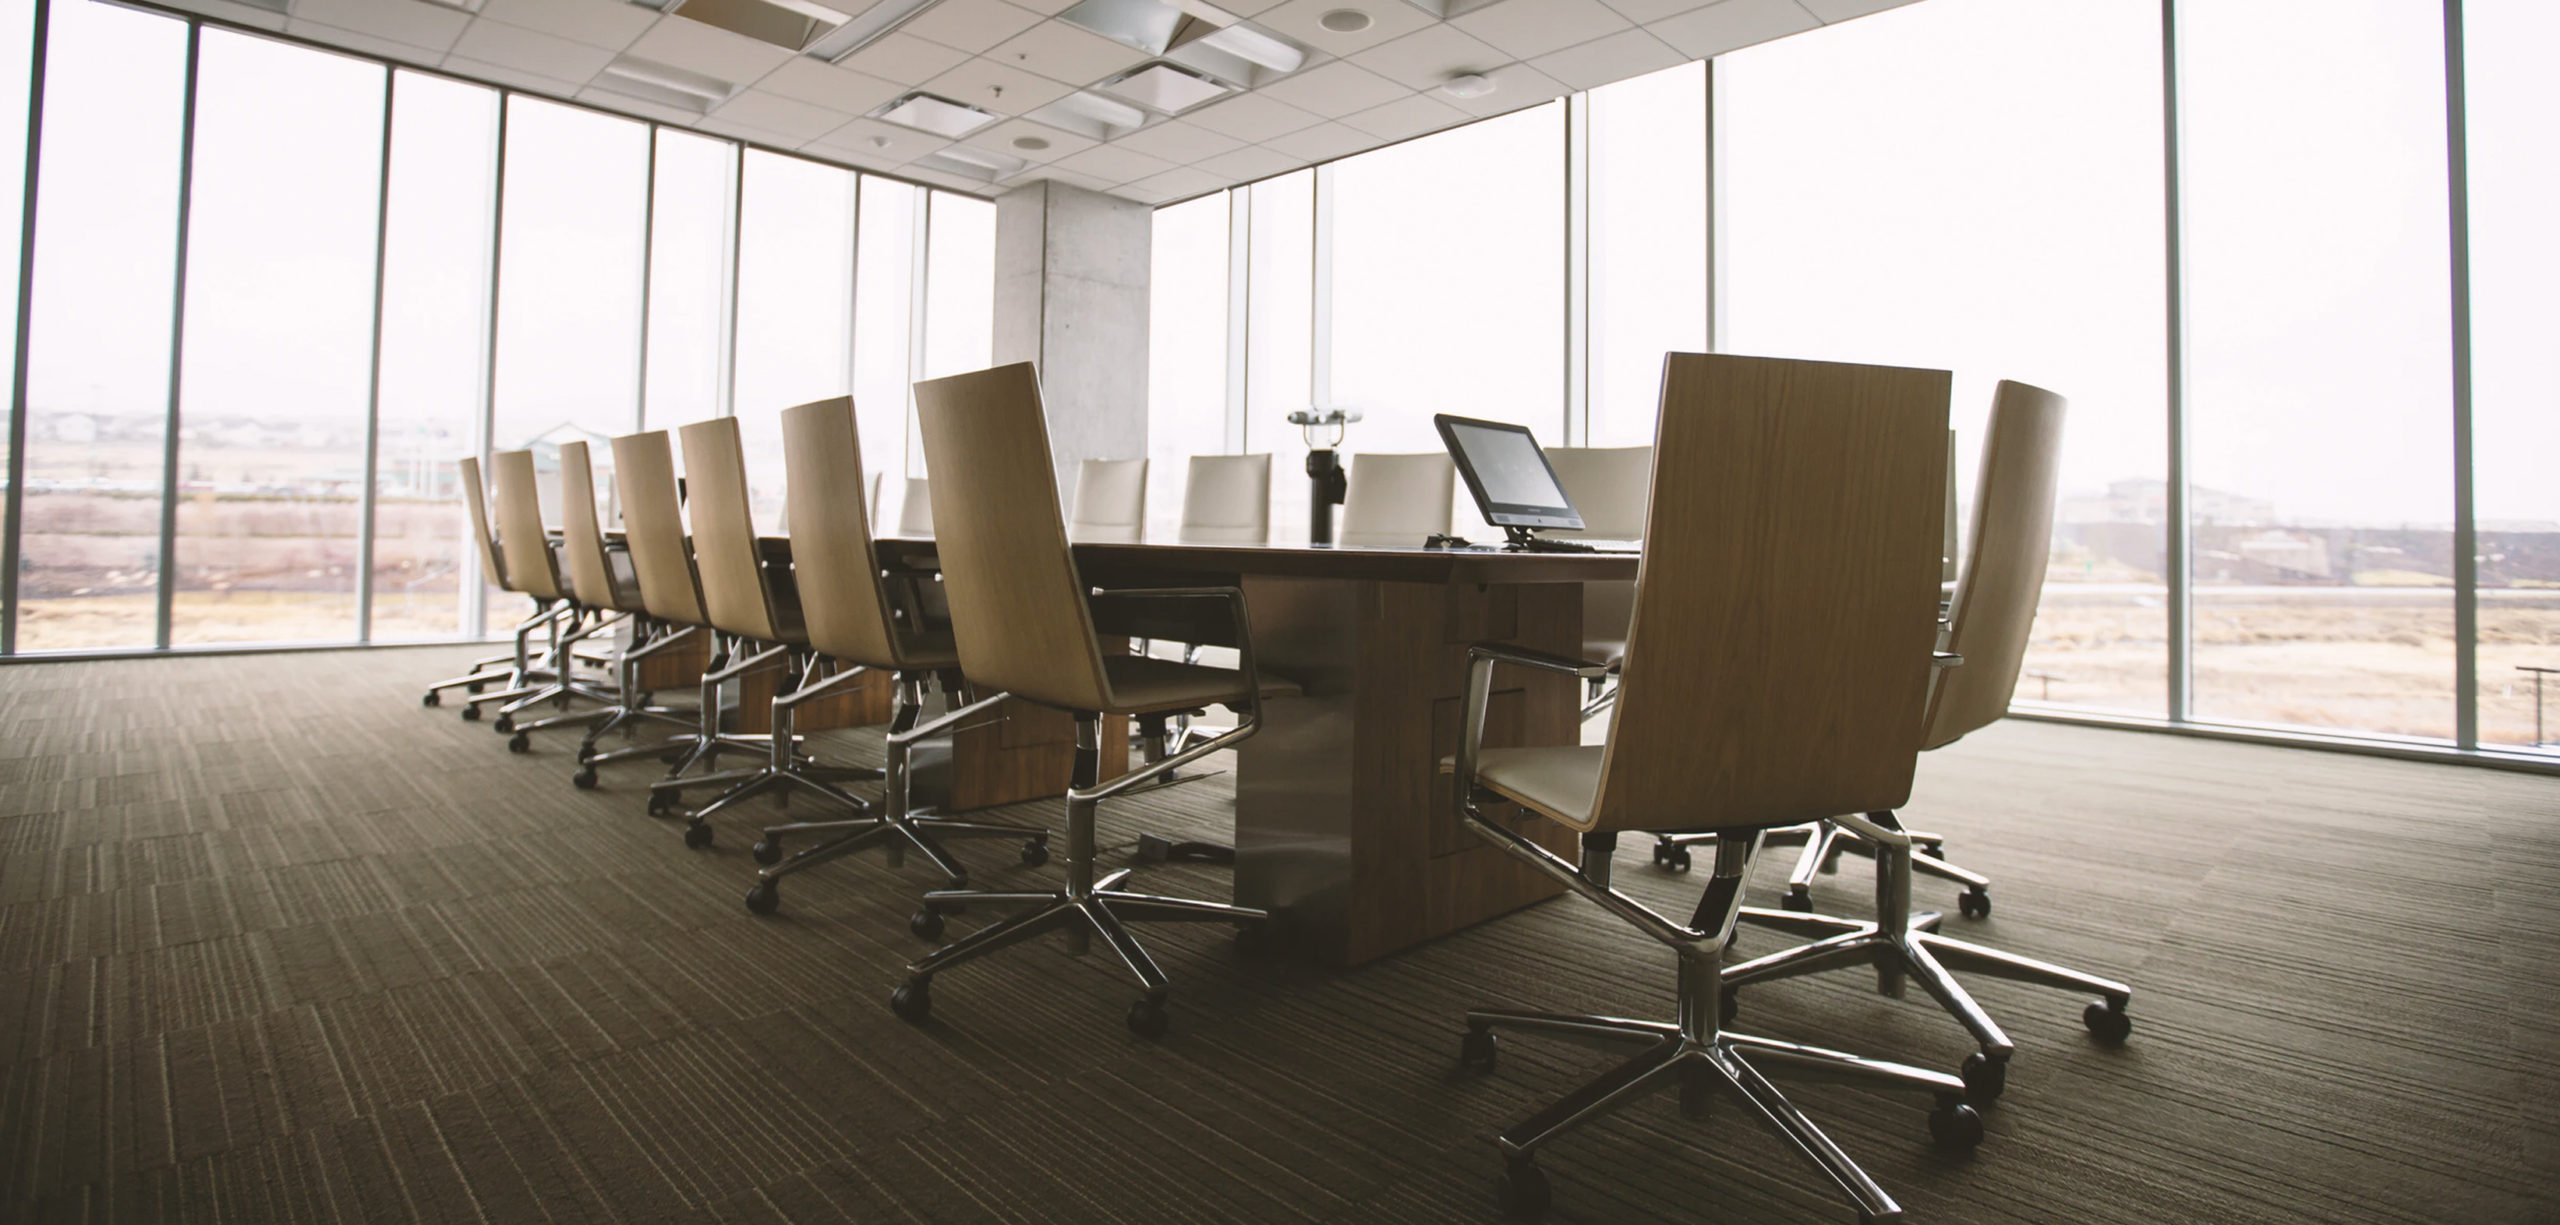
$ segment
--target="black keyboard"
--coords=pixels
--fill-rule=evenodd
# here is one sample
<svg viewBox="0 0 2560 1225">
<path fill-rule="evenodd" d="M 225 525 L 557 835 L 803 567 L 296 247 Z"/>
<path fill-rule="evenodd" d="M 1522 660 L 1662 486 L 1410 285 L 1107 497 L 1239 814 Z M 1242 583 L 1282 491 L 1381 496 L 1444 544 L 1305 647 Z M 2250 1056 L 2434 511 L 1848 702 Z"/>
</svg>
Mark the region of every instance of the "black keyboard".
<svg viewBox="0 0 2560 1225">
<path fill-rule="evenodd" d="M 1567 553 L 1595 553 L 1599 551 L 1592 545 L 1575 541 L 1545 538 L 1532 536 L 1519 543 L 1519 547 L 1527 551 Z"/>
</svg>

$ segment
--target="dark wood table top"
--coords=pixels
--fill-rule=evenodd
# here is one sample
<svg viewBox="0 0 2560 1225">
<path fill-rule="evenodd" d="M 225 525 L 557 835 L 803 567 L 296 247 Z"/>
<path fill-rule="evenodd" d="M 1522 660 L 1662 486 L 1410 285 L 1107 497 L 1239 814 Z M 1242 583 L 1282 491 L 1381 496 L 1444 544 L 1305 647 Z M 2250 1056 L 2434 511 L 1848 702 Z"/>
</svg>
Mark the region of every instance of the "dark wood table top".
<svg viewBox="0 0 2560 1225">
<path fill-rule="evenodd" d="M 1144 542 L 1136 543 L 1079 543 L 1072 547 L 1080 567 L 1092 578 L 1114 574 L 1183 572 L 1205 576 L 1255 576 L 1432 583 L 1531 583 L 1633 580 L 1639 559 L 1633 554 L 1534 553 L 1488 550 L 1260 545 L 1206 545 Z M 883 564 L 895 568 L 923 568 L 930 564 L 932 540 L 884 537 L 877 542 Z"/>
</svg>

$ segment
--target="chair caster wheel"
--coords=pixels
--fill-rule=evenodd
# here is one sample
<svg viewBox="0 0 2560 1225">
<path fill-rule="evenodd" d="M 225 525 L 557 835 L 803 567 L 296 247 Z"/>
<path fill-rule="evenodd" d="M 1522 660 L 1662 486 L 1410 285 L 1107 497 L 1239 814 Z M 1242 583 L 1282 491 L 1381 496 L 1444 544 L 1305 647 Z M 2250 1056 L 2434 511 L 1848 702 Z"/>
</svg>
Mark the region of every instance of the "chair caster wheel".
<svg viewBox="0 0 2560 1225">
<path fill-rule="evenodd" d="M 671 815 L 677 810 L 676 795 L 673 791 L 653 791 L 648 800 L 647 809 L 649 816 L 660 817 Z"/>
<path fill-rule="evenodd" d="M 1688 848 L 1670 842 L 1658 842 L 1653 849 L 1653 858 L 1657 867 L 1674 872 L 1688 872 L 1693 866 L 1693 857 Z"/>
<path fill-rule="evenodd" d="M 897 1016 L 910 1023 L 922 1023 L 930 1016 L 932 1005 L 928 978 L 915 978 L 893 990 L 889 1004 Z"/>
<path fill-rule="evenodd" d="M 779 894 L 775 883 L 769 880 L 761 880 L 745 894 L 745 905 L 750 912 L 760 916 L 773 914 L 779 907 Z"/>
<path fill-rule="evenodd" d="M 1463 1037 L 1460 1055 L 1460 1066 L 1471 1071 L 1491 1072 L 1498 1062 L 1498 1042 L 1495 1034 L 1489 1029 L 1470 1028 Z"/>
<path fill-rule="evenodd" d="M 460 716 L 464 721 L 475 722 L 482 718 L 482 713 L 480 707 L 476 705 L 466 705 L 460 711 Z"/>
<path fill-rule="evenodd" d="M 576 758 L 581 765 L 589 764 L 597 754 L 593 741 L 582 741 L 576 753 Z"/>
<path fill-rule="evenodd" d="M 768 836 L 754 844 L 752 851 L 755 861 L 761 865 L 771 866 L 779 862 L 784 856 L 784 847 L 776 840 Z"/>
<path fill-rule="evenodd" d="M 930 908 L 916 910 L 910 917 L 909 930 L 914 936 L 926 940 L 937 940 L 943 935 L 946 925 L 942 914 Z"/>
<path fill-rule="evenodd" d="M 1781 908 L 1787 911 L 1801 913 L 1811 913 L 1814 908 L 1808 891 L 1791 890 L 1781 897 Z"/>
<path fill-rule="evenodd" d="M 691 849 L 704 849 L 713 845 L 715 837 L 713 829 L 706 824 L 697 823 L 688 825 L 684 835 L 685 845 Z"/>
<path fill-rule="evenodd" d="M 1162 1038 L 1169 1030 L 1169 1014 L 1162 1001 L 1152 997 L 1143 997 L 1131 1005 L 1126 1018 L 1129 1028 L 1140 1037 L 1152 1040 Z"/>
<path fill-rule="evenodd" d="M 511 715 L 501 714 L 492 722 L 492 730 L 498 734 L 504 735 L 513 731 L 514 725 Z"/>
<path fill-rule="evenodd" d="M 2124 1001 L 2094 1000 L 2084 1009 L 2083 1021 L 2092 1034 L 2107 1045 L 2120 1045 L 2128 1039 L 2131 1027 L 2131 1020 L 2124 1010 Z"/>
<path fill-rule="evenodd" d="M 528 733 L 518 732 L 510 737 L 507 747 L 511 753 L 522 754 L 529 752 L 531 742 Z"/>
<path fill-rule="evenodd" d="M 484 691 L 485 682 L 477 681 L 467 682 L 466 691 L 471 694 L 478 694 Z"/>
<path fill-rule="evenodd" d="M 1933 1142 L 1942 1149 L 1952 1152 L 1967 1152 L 1979 1145 L 1986 1133 L 1981 1115 L 1968 1104 L 1961 1102 L 1944 1102 L 1931 1112 L 1928 1123 Z"/>
<path fill-rule="evenodd" d="M 439 692 L 429 691 L 422 696 L 421 705 L 427 708 L 435 708 L 441 706 L 441 697 Z"/>
<path fill-rule="evenodd" d="M 1992 902 L 1987 892 L 1980 889 L 1970 889 L 1959 896 L 1959 911 L 1967 919 L 1979 920 L 1988 917 L 1992 909 Z"/>
<path fill-rule="evenodd" d="M 1995 1059 L 1977 1052 L 1966 1057 L 1960 1068 L 1960 1076 L 1966 1087 L 1966 1096 L 1969 1101 L 1986 1105 L 1998 1099 L 2005 1090 L 2006 1059 Z"/>
<path fill-rule="evenodd" d="M 578 788 L 584 790 L 592 790 L 598 786 L 598 776 L 596 770 L 591 766 L 584 766 L 573 775 L 572 782 Z"/>
<path fill-rule="evenodd" d="M 1917 849 L 1919 853 L 1942 861 L 1947 858 L 1944 842 L 1918 844 Z"/>
<path fill-rule="evenodd" d="M 1046 864 L 1049 860 L 1050 854 L 1045 837 L 1027 839 L 1020 850 L 1020 859 L 1024 865 L 1035 868 Z"/>
<path fill-rule="evenodd" d="M 1169 840 L 1155 834 L 1141 834 L 1136 845 L 1135 856 L 1140 863 L 1151 864 L 1161 864 L 1169 860 L 1172 844 Z"/>
<path fill-rule="evenodd" d="M 1497 1202 L 1502 1214 L 1515 1218 L 1532 1218 L 1541 1214 L 1550 1202 L 1550 1187 L 1542 1169 L 1528 1159 L 1508 1161 L 1497 1183 Z"/>
</svg>

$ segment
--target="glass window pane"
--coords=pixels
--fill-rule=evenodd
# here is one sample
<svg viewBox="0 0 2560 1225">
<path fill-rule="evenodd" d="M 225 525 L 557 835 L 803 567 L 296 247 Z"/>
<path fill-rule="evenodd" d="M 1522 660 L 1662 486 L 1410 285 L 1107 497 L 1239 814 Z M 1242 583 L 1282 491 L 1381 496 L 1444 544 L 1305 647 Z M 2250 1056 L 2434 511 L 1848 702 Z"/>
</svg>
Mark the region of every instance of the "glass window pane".
<svg viewBox="0 0 2560 1225">
<path fill-rule="evenodd" d="M 926 312 L 921 379 L 984 369 L 992 363 L 995 208 L 992 203 L 934 190 L 928 206 Z M 920 439 L 914 441 L 908 461 L 916 472 L 925 471 Z"/>
<path fill-rule="evenodd" d="M 2180 6 L 2184 248 L 2195 597 L 2194 660 L 2196 717 L 2450 738 L 2453 730 L 2449 313 L 2441 6 L 2428 0 L 2218 0 Z"/>
<path fill-rule="evenodd" d="M 24 178 L 33 6 L 31 0 L 0 0 L 0 339 L 0 386 L 13 383 Z M 0 497 L 7 496 L 11 442 L 7 431 L 0 428 Z"/>
<path fill-rule="evenodd" d="M 52 8 L 29 353 L 19 649 L 151 646 L 154 642 L 172 305 L 187 28 L 179 22 L 104 3 L 63 3 Z"/>
<path fill-rule="evenodd" d="M 1271 540 L 1279 543 L 1307 540 L 1309 485 L 1303 474 L 1306 449 L 1300 429 L 1285 420 L 1290 413 L 1308 408 L 1311 402 L 1312 288 L 1315 170 L 1306 170 L 1252 184 L 1247 302 L 1249 322 L 1245 451 L 1273 453 Z"/>
<path fill-rule="evenodd" d="M 1593 90 L 1589 95 L 1590 165 L 1589 413 L 1587 446 L 1623 446 L 1649 444 L 1654 434 L 1664 356 L 1671 351 L 1701 352 L 1707 347 L 1706 69 L 1701 61 Z"/>
<path fill-rule="evenodd" d="M 1932 0 L 1720 57 L 1716 62 L 1723 349 L 1739 353 L 1920 366 L 1955 371 L 1951 422 L 1958 431 L 1960 500 L 1967 510 L 1993 385 L 2006 377 L 2050 389 L 2070 398 L 2048 582 L 2019 689 L 2020 697 L 2161 716 L 2166 713 L 2164 293 L 2159 17 L 2155 0 Z"/>
<path fill-rule="evenodd" d="M 718 416 L 721 404 L 731 224 L 738 147 L 729 143 L 660 128 L 656 133 L 650 268 L 645 428 L 663 429 Z"/>
<path fill-rule="evenodd" d="M 908 474 L 912 292 L 919 189 L 908 184 L 862 175 L 858 211 L 857 295 L 853 331 L 857 417 L 866 469 L 872 474 Z"/>
<path fill-rule="evenodd" d="M 1150 454 L 1147 533 L 1151 539 L 1173 540 L 1179 532 L 1189 457 L 1226 452 L 1226 366 L 1229 247 L 1228 193 L 1219 192 L 1154 212 L 1151 240 L 1148 426 Z"/>
<path fill-rule="evenodd" d="M 380 65 L 208 27 L 201 33 L 182 363 L 173 643 L 352 640 L 356 635 L 355 595 L 371 378 L 372 311 L 385 71 Z"/>
<path fill-rule="evenodd" d="M 2560 397 L 2552 377 L 2550 354 L 2560 331 L 2560 301 L 2549 288 L 2560 281 L 2560 78 L 2547 69 L 2547 49 L 2560 43 L 2560 9 L 2542 0 L 2467 0 L 2465 12 L 2473 353 L 2474 497 L 2479 536 L 2479 728 L 2483 744 L 2560 746 L 2560 675 L 2521 671 L 2526 668 L 2560 669 Z"/>
<path fill-rule="evenodd" d="M 487 394 L 488 304 L 499 107 L 497 91 L 406 71 L 395 74 L 384 276 L 372 640 L 393 641 L 457 636 L 465 632 L 479 566 L 462 506 L 456 459 L 477 449 Z"/>
<path fill-rule="evenodd" d="M 740 422 L 753 512 L 762 531 L 780 528 L 784 486 L 779 420 L 782 409 L 850 391 L 850 347 L 856 184 L 854 172 L 759 151 L 747 151 L 740 244 L 735 415 Z"/>
</svg>

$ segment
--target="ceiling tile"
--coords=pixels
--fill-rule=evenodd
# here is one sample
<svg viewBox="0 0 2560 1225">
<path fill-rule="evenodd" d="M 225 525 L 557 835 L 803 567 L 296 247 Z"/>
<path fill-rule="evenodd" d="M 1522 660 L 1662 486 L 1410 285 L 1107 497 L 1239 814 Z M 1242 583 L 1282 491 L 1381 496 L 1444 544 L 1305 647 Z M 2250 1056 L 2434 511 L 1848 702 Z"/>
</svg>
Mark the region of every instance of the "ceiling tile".
<svg viewBox="0 0 2560 1225">
<path fill-rule="evenodd" d="M 1266 143 L 1269 138 L 1310 126 L 1320 121 L 1322 117 L 1257 94 L 1243 94 L 1196 109 L 1185 116 L 1186 120 L 1213 131 L 1252 143 Z"/>
<path fill-rule="evenodd" d="M 1486 74 L 1497 84 L 1494 92 L 1472 99 L 1452 99 L 1444 93 L 1435 95 L 1457 108 L 1479 117 L 1491 116 L 1549 100 L 1571 92 L 1567 86 L 1526 65 L 1516 64 Z"/>
<path fill-rule="evenodd" d="M 1350 62 L 1338 60 L 1291 75 L 1258 90 L 1260 94 L 1328 118 L 1338 118 L 1409 95 L 1411 89 Z"/>
<path fill-rule="evenodd" d="M 1401 140 L 1469 121 L 1473 116 L 1429 94 L 1410 94 L 1400 100 L 1346 117 L 1341 122 L 1387 141 Z"/>
<path fill-rule="evenodd" d="M 1253 17 L 1278 5 L 1283 0 L 1220 0 L 1216 7 L 1240 17 Z"/>
<path fill-rule="evenodd" d="M 563 80 L 584 83 L 615 58 L 616 52 L 600 47 L 494 21 L 474 21 L 454 45 L 452 54 Z"/>
<path fill-rule="evenodd" d="M 901 169 L 898 173 L 929 185 L 977 198 L 989 198 L 1010 188 L 1010 184 L 1001 186 L 955 174 L 947 174 L 927 168 L 910 165 Z"/>
<path fill-rule="evenodd" d="M 1442 23 L 1351 57 L 1351 61 L 1414 90 L 1433 89 L 1455 75 L 1471 72 L 1485 73 L 1513 61 L 1511 57 L 1454 27 Z"/>
<path fill-rule="evenodd" d="M 1052 19 L 1004 41 L 985 53 L 987 58 L 1074 86 L 1083 87 L 1149 58 L 1144 53 L 1060 21 Z"/>
<path fill-rule="evenodd" d="M 659 21 L 630 45 L 628 53 L 739 85 L 754 82 L 791 57 L 790 51 L 688 19 L 669 18 Z"/>
<path fill-rule="evenodd" d="M 1709 58 L 1736 49 L 1814 28 L 1820 24 L 1811 14 L 1791 0 L 1722 0 L 1714 4 L 1649 25 L 1648 30 L 1691 58 Z"/>
<path fill-rule="evenodd" d="M 1232 152 L 1201 160 L 1198 164 L 1200 168 L 1226 177 L 1231 181 L 1239 182 L 1265 178 L 1295 170 L 1304 164 L 1303 160 L 1261 146 L 1247 146 Z"/>
<path fill-rule="evenodd" d="M 1172 164 L 1164 160 L 1113 146 L 1100 146 L 1058 159 L 1050 164 L 1059 169 L 1071 171 L 1115 184 L 1129 182 L 1173 169 Z"/>
<path fill-rule="evenodd" d="M 1040 107 L 1073 91 L 1071 87 L 984 58 L 974 58 L 924 84 L 925 91 L 1005 115 L 1016 115 Z"/>
<path fill-rule="evenodd" d="M 841 62 L 840 66 L 906 85 L 915 85 L 965 63 L 970 56 L 963 52 L 898 32 L 891 32 Z"/>
<path fill-rule="evenodd" d="M 1598 0 L 1505 0 L 1452 19 L 1450 23 L 1516 58 L 1525 59 L 1560 50 L 1627 27 L 1629 23 Z"/>
<path fill-rule="evenodd" d="M 1381 142 L 1375 136 L 1341 123 L 1328 122 L 1277 137 L 1265 143 L 1267 147 L 1310 162 L 1330 160 L 1375 147 Z"/>
<path fill-rule="evenodd" d="M 969 137 L 961 143 L 1038 163 L 1051 161 L 1095 146 L 1098 142 L 1086 137 L 1025 119 L 1012 119 L 995 125 Z M 1027 149 L 1016 145 L 1014 141 L 1024 138 L 1047 141 L 1047 148 Z"/>
<path fill-rule="evenodd" d="M 1253 16 L 1254 23 L 1285 35 L 1298 42 L 1336 56 L 1347 56 L 1435 24 L 1432 16 L 1404 0 L 1291 0 Z M 1326 29 L 1319 21 L 1324 14 L 1346 8 L 1367 14 L 1372 20 L 1368 28 L 1349 34 Z"/>
<path fill-rule="evenodd" d="M 690 125 L 702 117 L 699 113 L 677 107 L 663 105 L 605 89 L 591 87 L 574 94 L 575 99 L 592 106 L 671 124 Z"/>
<path fill-rule="evenodd" d="M 803 142 L 781 133 L 721 118 L 715 114 L 697 117 L 691 126 L 702 133 L 770 148 L 793 149 Z"/>
<path fill-rule="evenodd" d="M 1835 23 L 1909 4 L 1914 0 L 1800 0 L 1803 6 L 1824 23 Z"/>
<path fill-rule="evenodd" d="M 826 136 L 845 122 L 846 114 L 757 89 L 749 89 L 711 111 L 712 117 L 727 122 L 747 125 L 790 137 L 793 146 Z"/>
<path fill-rule="evenodd" d="M 1114 147 L 1132 150 L 1179 164 L 1193 164 L 1210 157 L 1241 148 L 1244 142 L 1179 120 L 1170 120 L 1141 130 L 1112 142 Z"/>
<path fill-rule="evenodd" d="M 347 50 L 430 67 L 438 65 L 444 57 L 443 52 L 298 19 L 280 21 L 279 28 L 291 35 Z"/>
<path fill-rule="evenodd" d="M 1641 25 L 1649 24 L 1667 17 L 1698 8 L 1715 0 L 1602 0 L 1611 8 L 1629 20 Z"/>
<path fill-rule="evenodd" d="M 411 45 L 448 51 L 472 18 L 465 12 L 415 0 L 295 0 L 292 14 L 299 19 Z"/>
<path fill-rule="evenodd" d="M 902 85 L 831 65 L 806 56 L 794 56 L 773 72 L 753 84 L 756 89 L 847 114 L 865 113 L 905 92 Z"/>
<path fill-rule="evenodd" d="M 1639 76 L 1687 62 L 1686 57 L 1643 30 L 1630 29 L 1531 60 L 1531 66 L 1573 88 L 1585 90 Z"/>
<path fill-rule="evenodd" d="M 1164 192 L 1164 198 L 1190 197 L 1229 186 L 1234 180 L 1207 170 L 1188 166 L 1182 166 L 1135 182 L 1132 186 Z"/>
<path fill-rule="evenodd" d="M 1042 180 L 1053 181 L 1095 192 L 1107 192 L 1114 184 L 1097 177 L 1062 169 L 1052 164 L 1034 167 L 1017 178 L 1018 182 L 1025 183 Z"/>
<path fill-rule="evenodd" d="M 566 96 L 573 94 L 582 83 L 554 78 L 504 65 L 493 64 L 457 55 L 447 55 L 439 66 L 446 72 L 490 84 L 536 92 Z"/>
<path fill-rule="evenodd" d="M 1010 0 L 1019 6 L 1045 16 L 1054 16 L 1074 6 L 1079 0 Z M 1232 6 L 1227 6 L 1232 12 Z"/>
<path fill-rule="evenodd" d="M 234 3 L 229 0 L 168 0 L 172 7 L 222 19 L 245 27 L 274 31 L 285 31 L 288 27 L 288 18 L 284 14 L 249 5 Z"/>
<path fill-rule="evenodd" d="M 898 27 L 897 31 L 972 53 L 981 53 L 1044 20 L 1041 15 L 999 0 L 941 0 Z"/>
<path fill-rule="evenodd" d="M 822 149 L 840 149 L 875 165 L 895 166 L 947 146 L 950 142 L 928 133 L 878 120 L 864 118 L 853 120 L 810 143 Z"/>
<path fill-rule="evenodd" d="M 639 5 L 611 0 L 486 0 L 479 12 L 481 18 L 617 51 L 626 48 L 660 16 Z"/>
</svg>

